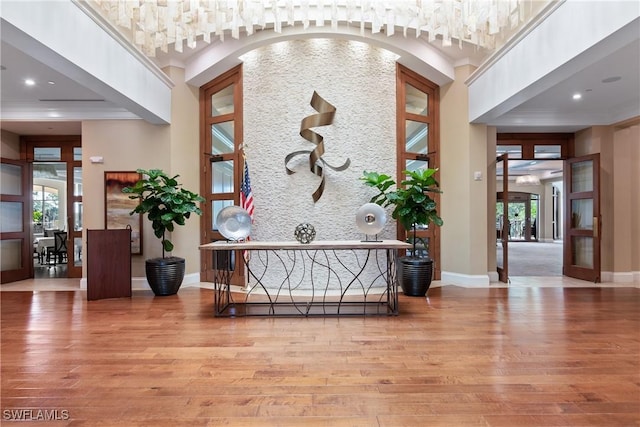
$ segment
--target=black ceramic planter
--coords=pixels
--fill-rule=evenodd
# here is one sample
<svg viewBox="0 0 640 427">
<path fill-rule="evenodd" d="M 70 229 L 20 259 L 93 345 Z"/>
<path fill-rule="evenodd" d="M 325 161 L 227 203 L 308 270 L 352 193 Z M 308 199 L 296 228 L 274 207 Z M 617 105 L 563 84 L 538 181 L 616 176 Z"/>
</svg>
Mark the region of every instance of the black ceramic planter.
<svg viewBox="0 0 640 427">
<path fill-rule="evenodd" d="M 146 272 L 147 280 L 152 290 L 156 296 L 162 296 L 173 295 L 177 293 L 182 283 L 185 272 L 185 259 L 177 257 L 170 257 L 166 258 L 155 258 L 146 260 Z"/>
<path fill-rule="evenodd" d="M 418 258 L 405 256 L 398 259 L 398 279 L 404 294 L 410 296 L 425 296 L 432 282 L 433 268 L 433 260 L 430 258 Z"/>
</svg>

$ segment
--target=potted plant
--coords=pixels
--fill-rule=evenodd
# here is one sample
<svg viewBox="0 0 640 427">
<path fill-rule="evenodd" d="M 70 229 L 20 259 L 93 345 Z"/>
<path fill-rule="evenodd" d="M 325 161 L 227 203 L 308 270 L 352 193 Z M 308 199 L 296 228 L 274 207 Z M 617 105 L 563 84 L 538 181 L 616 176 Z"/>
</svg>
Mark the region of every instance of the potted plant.
<svg viewBox="0 0 640 427">
<path fill-rule="evenodd" d="M 398 278 L 403 291 L 406 295 L 415 296 L 424 296 L 432 283 L 433 261 L 429 256 L 418 256 L 418 241 L 425 242 L 416 236 L 416 230 L 419 225 L 427 226 L 433 223 L 438 226 L 443 225 L 443 220 L 438 216 L 436 202 L 429 194 L 434 193 L 441 193 L 438 182 L 434 176 L 438 169 L 427 168 L 414 171 L 405 170 L 406 179 L 402 181 L 400 187 L 392 189 L 396 182 L 388 175 L 364 171 L 361 179 L 366 185 L 377 189 L 379 193 L 372 197 L 370 201 L 384 207 L 394 205 L 392 216 L 407 230 L 413 229 L 413 236 L 409 239 L 413 245 L 410 256 L 400 257 L 398 261 Z"/>
<path fill-rule="evenodd" d="M 161 170 L 157 169 L 146 170 L 138 168 L 137 173 L 142 174 L 142 178 L 132 186 L 123 188 L 122 192 L 130 194 L 129 199 L 137 199 L 141 201 L 130 214 L 138 213 L 147 215 L 152 224 L 155 236 L 161 240 L 162 248 L 162 258 L 147 259 L 145 265 L 147 280 L 155 295 L 161 296 L 176 294 L 184 278 L 185 268 L 185 259 L 174 256 L 165 256 L 166 252 L 172 252 L 174 246 L 166 234 L 174 230 L 174 225 L 183 225 L 192 213 L 201 215 L 202 211 L 196 203 L 205 201 L 202 197 L 183 188 L 177 181 L 178 175 L 171 177 Z"/>
</svg>

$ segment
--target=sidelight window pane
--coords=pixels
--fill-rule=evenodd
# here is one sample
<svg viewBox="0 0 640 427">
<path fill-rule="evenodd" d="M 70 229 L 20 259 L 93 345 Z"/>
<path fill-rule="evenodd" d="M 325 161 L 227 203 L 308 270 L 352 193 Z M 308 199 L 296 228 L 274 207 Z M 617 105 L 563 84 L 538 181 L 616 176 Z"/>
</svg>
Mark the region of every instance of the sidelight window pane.
<svg viewBox="0 0 640 427">
<path fill-rule="evenodd" d="M 81 267 L 82 265 L 82 238 L 78 237 L 73 238 L 74 258 L 74 266 L 77 267 Z"/>
<path fill-rule="evenodd" d="M 231 85 L 218 92 L 211 96 L 211 103 L 212 117 L 233 113 L 234 111 L 234 85 Z"/>
<path fill-rule="evenodd" d="M 211 125 L 211 140 L 212 142 L 211 153 L 215 155 L 225 154 L 234 152 L 234 122 L 232 121 Z"/>
<path fill-rule="evenodd" d="M 217 162 L 212 162 L 212 188 L 211 192 L 214 194 L 229 193 L 234 193 L 234 161 L 219 161 Z"/>
<path fill-rule="evenodd" d="M 234 205 L 234 201 L 232 200 L 214 200 L 212 203 L 212 229 L 216 231 L 218 230 L 218 228 L 216 220 L 219 212 L 225 207 Z"/>
<path fill-rule="evenodd" d="M 83 226 L 83 206 L 82 202 L 74 202 L 73 205 L 73 221 L 74 231 L 78 231 L 82 230 Z"/>
<path fill-rule="evenodd" d="M 426 116 L 428 115 L 428 105 L 429 99 L 428 94 L 408 84 L 405 84 L 406 98 L 406 112 L 409 113 L 421 115 Z"/>
<path fill-rule="evenodd" d="M 73 190 L 74 194 L 73 195 L 77 197 L 83 195 L 82 176 L 82 167 L 74 167 L 73 170 L 73 180 L 74 178 L 73 186 Z"/>
<path fill-rule="evenodd" d="M 427 146 L 428 148 L 428 124 L 410 120 L 406 120 L 405 125 L 406 134 L 405 151 L 411 153 L 424 154 L 428 154 Z"/>
<path fill-rule="evenodd" d="M 428 167 L 428 161 L 420 160 L 415 160 L 409 159 L 406 161 L 406 165 L 405 170 L 414 171 L 416 171 L 422 169 L 427 169 Z"/>
</svg>

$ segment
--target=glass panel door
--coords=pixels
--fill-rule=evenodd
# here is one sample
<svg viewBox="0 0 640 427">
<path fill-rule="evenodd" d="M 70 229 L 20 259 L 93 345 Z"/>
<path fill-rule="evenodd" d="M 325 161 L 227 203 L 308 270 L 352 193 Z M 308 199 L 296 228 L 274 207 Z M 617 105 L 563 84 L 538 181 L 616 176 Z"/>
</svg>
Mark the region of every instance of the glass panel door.
<svg viewBox="0 0 640 427">
<path fill-rule="evenodd" d="M 601 221 L 599 209 L 599 153 L 568 160 L 565 165 L 565 187 L 567 192 L 564 227 L 565 235 L 563 274 L 575 278 L 596 282 L 600 282 L 600 225 Z"/>
<path fill-rule="evenodd" d="M 29 278 L 32 271 L 32 261 L 33 246 L 30 236 L 30 230 L 28 226 L 29 193 L 28 174 L 29 168 L 26 162 L 3 159 L 0 165 L 0 216 L 2 220 L 0 224 L 0 283 L 7 283 Z"/>
</svg>

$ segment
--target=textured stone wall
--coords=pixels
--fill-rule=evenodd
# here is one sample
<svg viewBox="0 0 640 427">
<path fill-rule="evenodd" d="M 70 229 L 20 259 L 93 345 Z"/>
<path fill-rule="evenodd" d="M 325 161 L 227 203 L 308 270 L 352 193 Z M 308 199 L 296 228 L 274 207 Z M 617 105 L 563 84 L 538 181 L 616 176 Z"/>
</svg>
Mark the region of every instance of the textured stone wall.
<svg viewBox="0 0 640 427">
<path fill-rule="evenodd" d="M 308 39 L 282 42 L 257 49 L 243 55 L 244 123 L 244 144 L 251 175 L 256 210 L 252 238 L 260 240 L 293 240 L 293 232 L 297 224 L 307 222 L 314 225 L 318 240 L 350 240 L 363 238 L 355 225 L 355 211 L 375 193 L 358 180 L 364 169 L 394 174 L 396 161 L 395 142 L 395 58 L 393 53 L 360 42 L 332 39 Z M 348 157 L 352 163 L 346 171 L 338 172 L 325 168 L 326 183 L 322 197 L 315 204 L 312 197 L 321 179 L 308 169 L 309 155 L 297 156 L 288 166 L 297 172 L 291 176 L 286 173 L 284 159 L 291 151 L 312 150 L 316 146 L 299 135 L 301 119 L 317 112 L 309 105 L 314 90 L 337 109 L 333 125 L 313 128 L 324 137 L 326 161 L 335 166 L 341 165 Z M 395 227 L 390 219 L 381 238 L 395 238 Z"/>
</svg>

